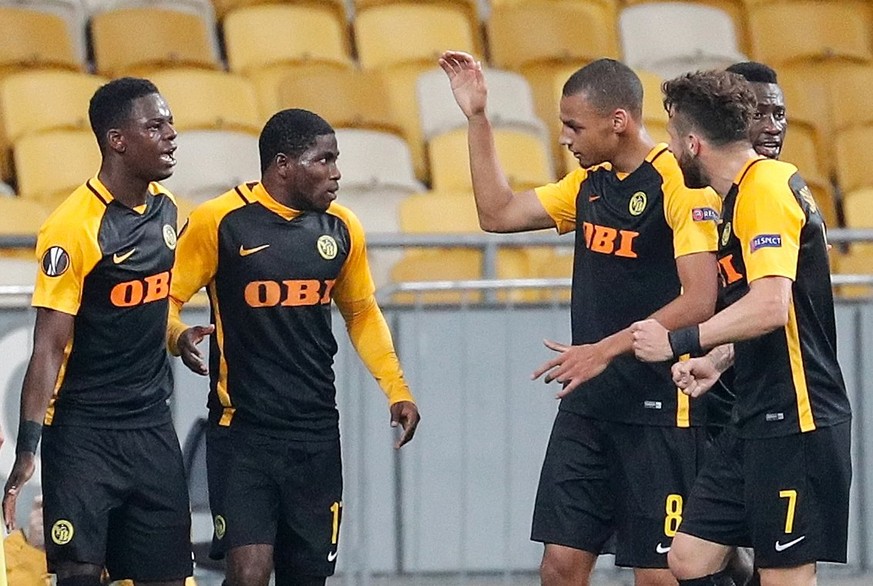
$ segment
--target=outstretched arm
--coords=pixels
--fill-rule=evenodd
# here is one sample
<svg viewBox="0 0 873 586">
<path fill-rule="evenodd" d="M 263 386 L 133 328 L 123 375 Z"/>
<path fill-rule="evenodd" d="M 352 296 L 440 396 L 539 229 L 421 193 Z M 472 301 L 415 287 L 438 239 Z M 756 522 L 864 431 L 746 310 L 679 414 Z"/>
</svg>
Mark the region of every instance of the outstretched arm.
<svg viewBox="0 0 873 586">
<path fill-rule="evenodd" d="M 553 228 L 555 224 L 542 205 L 532 189 L 514 194 L 498 160 L 491 126 L 486 114 L 487 89 L 481 64 L 465 52 L 447 51 L 439 58 L 439 64 L 448 76 L 455 99 L 468 121 L 468 142 L 473 189 L 481 228 L 489 232 L 515 232 L 549 228 Z"/>
<path fill-rule="evenodd" d="M 544 364 L 532 374 L 535 379 L 548 372 L 544 382 L 556 381 L 567 384 L 557 394 L 557 398 L 563 398 L 583 383 L 600 374 L 616 356 L 631 352 L 634 348 L 634 324 L 609 336 L 594 344 L 574 346 L 567 346 L 546 340 L 546 346 L 561 354 Z M 682 256 L 675 260 L 682 289 L 680 295 L 650 316 L 651 320 L 677 328 L 697 323 L 710 317 L 714 311 L 717 293 L 717 271 L 714 253 L 701 252 Z"/>
<path fill-rule="evenodd" d="M 16 447 L 16 457 L 11 472 L 4 488 L 3 503 L 4 519 L 9 530 L 13 530 L 17 498 L 21 487 L 33 474 L 36 448 L 48 404 L 55 388 L 67 345 L 73 334 L 74 316 L 59 311 L 38 307 L 34 331 L 34 348 L 25 375 L 22 389 L 18 441 Z"/>
<path fill-rule="evenodd" d="M 373 296 L 366 299 L 352 302 L 342 302 L 337 299 L 337 304 L 344 318 L 351 342 L 367 368 L 388 398 L 392 427 L 400 426 L 403 432 L 394 447 L 399 448 L 410 441 L 413 437 L 420 419 L 420 414 L 401 370 L 386 321 Z"/>
</svg>

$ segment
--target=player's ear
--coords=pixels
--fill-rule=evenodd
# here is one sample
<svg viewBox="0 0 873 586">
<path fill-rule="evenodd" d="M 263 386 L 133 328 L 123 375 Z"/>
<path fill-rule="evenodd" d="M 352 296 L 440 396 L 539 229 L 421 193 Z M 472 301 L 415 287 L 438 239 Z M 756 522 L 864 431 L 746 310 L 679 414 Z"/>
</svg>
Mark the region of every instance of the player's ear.
<svg viewBox="0 0 873 586">
<path fill-rule="evenodd" d="M 126 151 L 126 141 L 122 132 L 118 128 L 114 128 L 107 131 L 106 136 L 106 142 L 110 149 L 114 150 L 115 152 L 122 153 Z"/>
<path fill-rule="evenodd" d="M 688 135 L 687 140 L 688 147 L 691 154 L 695 157 L 699 155 L 701 147 L 701 143 L 700 139 L 697 135 L 692 133 Z"/>
<path fill-rule="evenodd" d="M 627 111 L 623 109 L 616 109 L 612 115 L 612 125 L 614 133 L 621 133 L 625 131 L 628 125 L 629 119 L 629 115 Z"/>
</svg>

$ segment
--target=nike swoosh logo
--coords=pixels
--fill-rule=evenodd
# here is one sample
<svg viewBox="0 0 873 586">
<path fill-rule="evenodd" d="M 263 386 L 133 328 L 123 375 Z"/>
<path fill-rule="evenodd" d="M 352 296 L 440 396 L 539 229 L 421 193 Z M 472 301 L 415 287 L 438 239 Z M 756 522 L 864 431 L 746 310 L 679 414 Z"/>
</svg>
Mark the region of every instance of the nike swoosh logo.
<svg viewBox="0 0 873 586">
<path fill-rule="evenodd" d="M 270 244 L 267 244 L 259 246 L 253 248 L 247 249 L 240 245 L 239 252 L 240 256 L 244 257 L 258 252 L 270 247 Z"/>
<path fill-rule="evenodd" d="M 328 562 L 332 562 L 337 558 L 338 552 L 339 551 L 335 551 L 333 552 L 329 552 L 327 556 L 327 560 Z"/>
<path fill-rule="evenodd" d="M 658 543 L 655 549 L 658 554 L 663 554 L 667 553 L 671 550 L 671 546 L 664 546 L 660 543 Z"/>
<path fill-rule="evenodd" d="M 805 539 L 805 535 L 798 538 L 783 544 L 778 541 L 775 542 L 775 549 L 778 553 L 788 549 L 792 547 L 800 542 Z"/>
<path fill-rule="evenodd" d="M 134 253 L 136 249 L 134 248 L 126 253 L 122 254 L 117 253 L 113 254 L 113 262 L 116 264 L 121 264 L 126 260 Z"/>
<path fill-rule="evenodd" d="M 600 199 L 601 196 L 599 195 L 591 195 L 593 196 L 589 196 L 589 202 L 593 202 L 599 199 Z"/>
</svg>

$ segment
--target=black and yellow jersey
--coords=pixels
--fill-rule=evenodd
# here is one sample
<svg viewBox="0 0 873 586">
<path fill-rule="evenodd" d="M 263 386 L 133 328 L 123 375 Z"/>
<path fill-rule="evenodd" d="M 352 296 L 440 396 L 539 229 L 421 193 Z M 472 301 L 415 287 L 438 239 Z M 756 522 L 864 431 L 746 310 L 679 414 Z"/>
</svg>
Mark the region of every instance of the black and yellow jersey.
<svg viewBox="0 0 873 586">
<path fill-rule="evenodd" d="M 325 212 L 291 210 L 274 200 L 259 182 L 244 184 L 196 208 L 181 233 L 171 295 L 172 303 L 168 339 L 170 347 L 186 327 L 178 318 L 179 307 L 201 288 L 206 285 L 216 332 L 210 339 L 210 391 L 208 402 L 211 420 L 221 425 L 250 426 L 285 438 L 310 440 L 338 436 L 333 365 L 337 344 L 331 329 L 331 301 L 335 301 L 343 314 L 354 345 L 392 402 L 412 399 L 401 373 L 384 319 L 375 302 L 374 286 L 368 265 L 363 227 L 351 211 L 335 203 Z"/>
<path fill-rule="evenodd" d="M 46 415 L 45 425 L 64 424 L 111 428 L 150 426 L 171 420 L 168 402 L 172 389 L 172 378 L 164 341 L 168 312 L 168 299 L 176 239 L 177 208 L 173 197 L 157 183 L 150 184 L 146 205 L 132 209 L 115 200 L 106 187 L 95 177 L 78 188 L 54 211 L 39 231 L 36 253 L 40 263 L 32 304 L 75 316 L 73 337 L 67 346 L 53 397 Z"/>
<path fill-rule="evenodd" d="M 749 283 L 763 277 L 780 276 L 794 281 L 787 325 L 759 338 L 735 343 L 735 392 L 737 396 L 737 426 L 740 437 L 771 437 L 809 431 L 843 422 L 850 418 L 851 412 L 836 354 L 836 331 L 824 221 L 806 184 L 792 164 L 756 157 L 745 165 L 724 201 L 723 223 L 720 227 L 719 268 L 721 274 L 723 303 L 732 304 L 749 292 Z"/>
<path fill-rule="evenodd" d="M 712 190 L 691 190 L 686 188 L 676 160 L 662 143 L 652 149 L 641 166 L 629 174 L 618 174 L 607 164 L 573 171 L 557 183 L 537 188 L 536 194 L 562 234 L 575 229 L 576 240 L 571 303 L 572 344 L 594 343 L 652 314 L 679 296 L 681 288 L 675 259 L 684 255 L 717 250 L 716 225 L 720 210 L 720 200 Z M 699 401 L 691 402 L 673 384 L 668 363 L 648 364 L 637 361 L 631 354 L 616 357 L 602 374 L 583 384 L 561 402 L 561 409 L 599 419 L 651 425 L 687 426 L 705 424 L 705 410 Z"/>
</svg>

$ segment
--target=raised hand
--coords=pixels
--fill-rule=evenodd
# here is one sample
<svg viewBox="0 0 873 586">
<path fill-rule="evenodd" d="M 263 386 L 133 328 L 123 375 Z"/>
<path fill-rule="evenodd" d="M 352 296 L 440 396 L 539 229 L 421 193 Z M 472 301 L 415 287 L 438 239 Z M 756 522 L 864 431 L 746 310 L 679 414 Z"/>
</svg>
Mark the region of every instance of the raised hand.
<svg viewBox="0 0 873 586">
<path fill-rule="evenodd" d="M 467 119 L 484 113 L 487 100 L 487 88 L 482 69 L 481 63 L 476 61 L 470 54 L 456 51 L 445 51 L 439 59 L 439 64 L 446 73 L 450 81 L 452 91 L 456 101 Z"/>
</svg>

